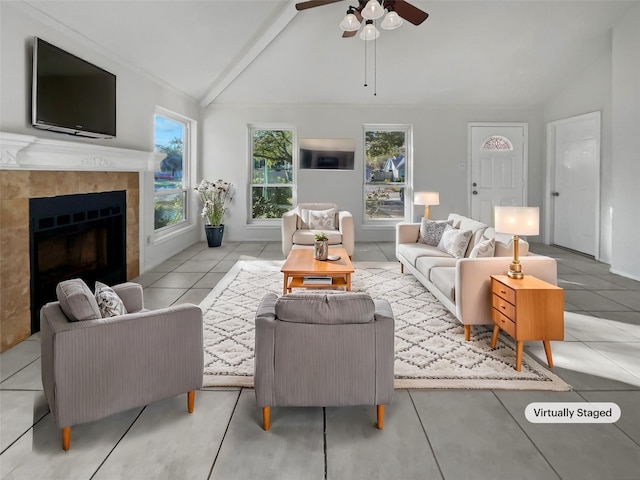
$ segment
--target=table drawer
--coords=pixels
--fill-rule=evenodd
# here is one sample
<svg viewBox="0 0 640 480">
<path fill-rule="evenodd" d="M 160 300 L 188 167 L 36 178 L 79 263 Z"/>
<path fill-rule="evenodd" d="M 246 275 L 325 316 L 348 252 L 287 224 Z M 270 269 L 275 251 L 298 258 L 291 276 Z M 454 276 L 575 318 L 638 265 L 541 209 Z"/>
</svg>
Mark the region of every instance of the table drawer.
<svg viewBox="0 0 640 480">
<path fill-rule="evenodd" d="M 505 300 L 511 304 L 515 304 L 516 296 L 514 290 L 499 282 L 494 279 L 492 282 L 492 292 Z"/>
<path fill-rule="evenodd" d="M 510 319 L 515 320 L 515 306 L 496 294 L 492 295 L 492 307 Z"/>
<path fill-rule="evenodd" d="M 495 324 L 497 325 L 506 332 L 512 337 L 515 338 L 516 336 L 516 324 L 510 319 L 495 309 L 492 309 L 492 318 Z"/>
</svg>

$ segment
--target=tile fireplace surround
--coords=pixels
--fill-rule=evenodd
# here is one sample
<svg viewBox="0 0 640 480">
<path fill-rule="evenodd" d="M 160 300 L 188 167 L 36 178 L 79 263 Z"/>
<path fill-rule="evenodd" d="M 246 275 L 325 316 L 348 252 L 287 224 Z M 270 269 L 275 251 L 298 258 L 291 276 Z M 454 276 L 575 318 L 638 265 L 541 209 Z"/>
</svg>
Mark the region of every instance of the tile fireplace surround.
<svg viewBox="0 0 640 480">
<path fill-rule="evenodd" d="M 0 351 L 4 351 L 25 339 L 31 334 L 30 317 L 29 199 L 61 195 L 126 190 L 127 217 L 126 236 L 126 251 L 127 279 L 139 276 L 140 239 L 139 218 L 141 195 L 140 172 L 153 171 L 164 155 L 155 153 L 55 140 L 47 140 L 29 136 L 0 133 Z"/>
</svg>

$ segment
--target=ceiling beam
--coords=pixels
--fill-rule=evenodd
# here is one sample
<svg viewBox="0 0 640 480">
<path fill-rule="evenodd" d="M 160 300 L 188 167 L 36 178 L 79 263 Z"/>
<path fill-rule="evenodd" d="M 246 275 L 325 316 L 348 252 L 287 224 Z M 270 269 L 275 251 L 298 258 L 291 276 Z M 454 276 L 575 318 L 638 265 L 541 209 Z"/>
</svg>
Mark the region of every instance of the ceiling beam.
<svg viewBox="0 0 640 480">
<path fill-rule="evenodd" d="M 289 0 L 283 8 L 272 20 L 268 22 L 266 28 L 247 43 L 245 48 L 229 66 L 212 84 L 208 89 L 200 104 L 201 108 L 205 108 L 213 102 L 260 54 L 277 36 L 289 23 L 298 13 L 295 7 L 296 0 Z"/>
</svg>

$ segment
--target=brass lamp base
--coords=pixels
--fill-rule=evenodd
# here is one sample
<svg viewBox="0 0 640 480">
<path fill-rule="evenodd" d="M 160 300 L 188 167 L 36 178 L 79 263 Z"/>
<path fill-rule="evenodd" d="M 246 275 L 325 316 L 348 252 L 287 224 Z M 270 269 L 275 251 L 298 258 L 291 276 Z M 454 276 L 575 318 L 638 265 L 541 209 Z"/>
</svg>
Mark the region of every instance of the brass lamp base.
<svg viewBox="0 0 640 480">
<path fill-rule="evenodd" d="M 524 275 L 521 269 L 521 265 L 520 264 L 513 263 L 510 265 L 510 269 L 507 273 L 508 277 L 515 279 L 523 279 Z"/>
<path fill-rule="evenodd" d="M 519 249 L 519 239 L 517 235 L 513 235 L 513 254 L 514 252 L 513 260 L 510 266 L 510 270 L 507 273 L 508 277 L 515 279 L 523 279 L 524 275 L 522 271 L 522 267 L 518 259 Z"/>
</svg>

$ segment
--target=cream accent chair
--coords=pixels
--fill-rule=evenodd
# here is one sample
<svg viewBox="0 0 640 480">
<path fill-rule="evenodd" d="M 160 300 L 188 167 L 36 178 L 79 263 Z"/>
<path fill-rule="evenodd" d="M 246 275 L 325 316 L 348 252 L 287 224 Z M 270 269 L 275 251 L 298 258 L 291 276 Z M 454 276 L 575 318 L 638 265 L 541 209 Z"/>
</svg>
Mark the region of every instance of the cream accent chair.
<svg viewBox="0 0 640 480">
<path fill-rule="evenodd" d="M 351 258 L 353 254 L 355 243 L 354 227 L 352 214 L 347 211 L 339 211 L 337 205 L 333 203 L 300 203 L 294 209 L 282 214 L 282 252 L 286 258 L 293 246 L 312 246 L 315 241 L 315 233 L 324 232 L 329 239 L 329 246 L 342 246 Z M 310 229 L 309 211 L 325 211 L 331 209 L 335 209 L 334 229 Z"/>
</svg>

